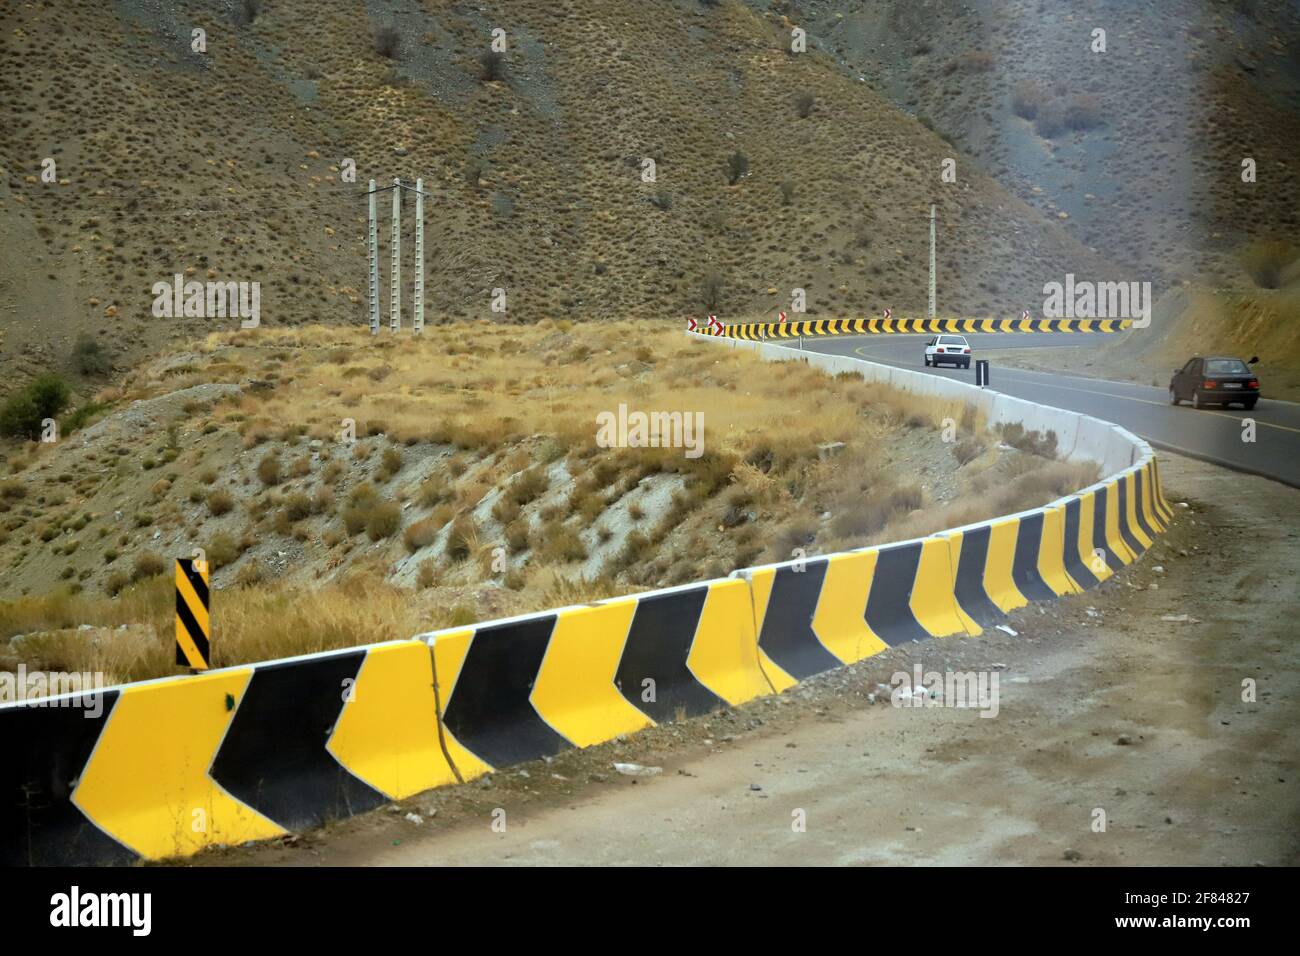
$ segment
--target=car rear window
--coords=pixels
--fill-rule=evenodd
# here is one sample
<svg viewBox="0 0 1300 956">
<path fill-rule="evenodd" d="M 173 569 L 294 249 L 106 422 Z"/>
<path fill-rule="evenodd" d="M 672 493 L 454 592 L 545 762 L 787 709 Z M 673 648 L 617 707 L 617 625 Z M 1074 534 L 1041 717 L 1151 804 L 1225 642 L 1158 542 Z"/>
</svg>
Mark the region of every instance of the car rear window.
<svg viewBox="0 0 1300 956">
<path fill-rule="evenodd" d="M 937 344 L 942 345 L 966 345 L 964 338 L 953 336 L 940 336 Z"/>
<path fill-rule="evenodd" d="M 1249 374 L 1250 370 L 1246 364 L 1240 360 L 1234 359 L 1216 359 L 1207 360 L 1205 364 L 1206 374 L 1224 375 L 1229 374 Z"/>
</svg>

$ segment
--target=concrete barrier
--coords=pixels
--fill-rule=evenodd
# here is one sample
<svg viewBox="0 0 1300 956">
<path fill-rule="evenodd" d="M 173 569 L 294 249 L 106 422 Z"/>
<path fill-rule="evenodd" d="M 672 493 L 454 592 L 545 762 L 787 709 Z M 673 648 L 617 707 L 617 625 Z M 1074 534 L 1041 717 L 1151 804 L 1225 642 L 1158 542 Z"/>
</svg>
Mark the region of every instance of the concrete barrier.
<svg viewBox="0 0 1300 956">
<path fill-rule="evenodd" d="M 782 691 L 805 678 L 909 641 L 978 633 L 1020 606 L 1093 588 L 1142 554 L 1173 518 L 1150 446 L 1116 425 L 916 372 L 764 343 L 700 336 L 774 360 L 802 360 L 833 373 L 846 371 L 916 394 L 969 403 L 981 410 L 991 426 L 1010 422 L 1055 434 L 1063 458 L 1099 460 L 1108 478 L 1046 506 L 905 542 L 737 571 L 723 579 L 426 634 L 415 638 L 0 707 L 0 863 L 24 865 L 115 863 L 183 856 L 214 846 L 271 838 L 498 769 Z"/>
</svg>

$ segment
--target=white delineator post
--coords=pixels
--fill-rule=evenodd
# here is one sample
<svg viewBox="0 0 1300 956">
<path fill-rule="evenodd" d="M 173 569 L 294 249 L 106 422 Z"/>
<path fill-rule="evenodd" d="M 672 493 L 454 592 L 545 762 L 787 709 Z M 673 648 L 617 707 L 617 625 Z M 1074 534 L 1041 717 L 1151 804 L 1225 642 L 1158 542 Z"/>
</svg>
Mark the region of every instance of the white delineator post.
<svg viewBox="0 0 1300 956">
<path fill-rule="evenodd" d="M 930 245 L 928 315 L 933 319 L 936 315 L 936 207 L 932 204 L 930 212 Z"/>
<path fill-rule="evenodd" d="M 400 299 L 400 225 L 401 191 L 400 180 L 396 178 L 393 181 L 393 195 L 391 233 L 390 300 L 390 330 L 396 332 L 400 330 L 400 316 L 401 312 Z"/>
<path fill-rule="evenodd" d="M 419 334 L 424 327 L 424 233 L 422 179 L 416 179 L 415 212 L 415 254 L 416 258 L 413 299 L 413 313 L 414 331 Z"/>
<path fill-rule="evenodd" d="M 376 180 L 370 180 L 369 185 L 368 208 L 369 215 L 368 222 L 368 315 L 371 334 L 378 334 L 379 328 L 378 256 Z"/>
</svg>

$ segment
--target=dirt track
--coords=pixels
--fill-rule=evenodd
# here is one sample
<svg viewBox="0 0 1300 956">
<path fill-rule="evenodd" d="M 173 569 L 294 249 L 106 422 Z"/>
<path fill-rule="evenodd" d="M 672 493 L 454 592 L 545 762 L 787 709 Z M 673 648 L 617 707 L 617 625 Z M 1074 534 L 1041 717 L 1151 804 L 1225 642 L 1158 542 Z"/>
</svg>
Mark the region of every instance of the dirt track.
<svg viewBox="0 0 1300 956">
<path fill-rule="evenodd" d="M 737 711 L 668 727 L 404 802 L 400 813 L 382 811 L 278 844 L 208 854 L 201 864 L 353 865 L 540 864 L 1294 864 L 1300 860 L 1300 793 L 1297 789 L 1300 659 L 1296 630 L 1300 491 L 1162 454 L 1162 473 L 1170 500 L 1187 502 L 1172 529 L 1136 566 L 1094 592 L 1013 617 L 1014 638 L 993 630 L 976 639 L 948 639 L 903 647 Z M 1000 710 L 995 720 L 952 708 L 895 708 L 866 698 L 895 671 L 910 670 L 916 660 L 928 670 L 996 670 L 1000 676 Z M 615 760 L 663 767 L 659 777 L 633 779 L 611 769 Z M 1242 703 L 1242 680 L 1257 681 L 1257 703 Z M 1096 807 L 1106 811 L 1106 832 L 1092 832 Z M 806 811 L 806 833 L 792 830 L 795 810 Z M 493 832 L 493 811 L 505 810 L 505 833 Z M 403 818 L 411 810 L 425 817 L 420 825 Z M 1189 615 L 1192 621 L 1162 622 L 1164 616 Z"/>
</svg>

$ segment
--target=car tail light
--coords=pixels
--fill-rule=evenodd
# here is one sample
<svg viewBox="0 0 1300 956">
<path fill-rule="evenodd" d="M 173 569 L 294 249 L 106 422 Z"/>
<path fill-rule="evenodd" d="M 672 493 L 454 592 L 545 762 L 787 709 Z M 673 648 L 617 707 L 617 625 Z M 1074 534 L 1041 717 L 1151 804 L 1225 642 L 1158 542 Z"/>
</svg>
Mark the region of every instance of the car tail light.
<svg viewBox="0 0 1300 956">
<path fill-rule="evenodd" d="M 1203 382 L 1203 387 L 1207 389 L 1213 389 L 1217 387 L 1217 383 L 1215 380 L 1207 379 Z"/>
<path fill-rule="evenodd" d="M 1248 384 L 1248 388 L 1252 389 L 1256 389 L 1260 388 L 1258 379 L 1252 379 Z"/>
<path fill-rule="evenodd" d="M 964 349 L 964 353 L 966 354 L 970 354 L 971 350 L 969 347 L 968 347 Z"/>
</svg>

